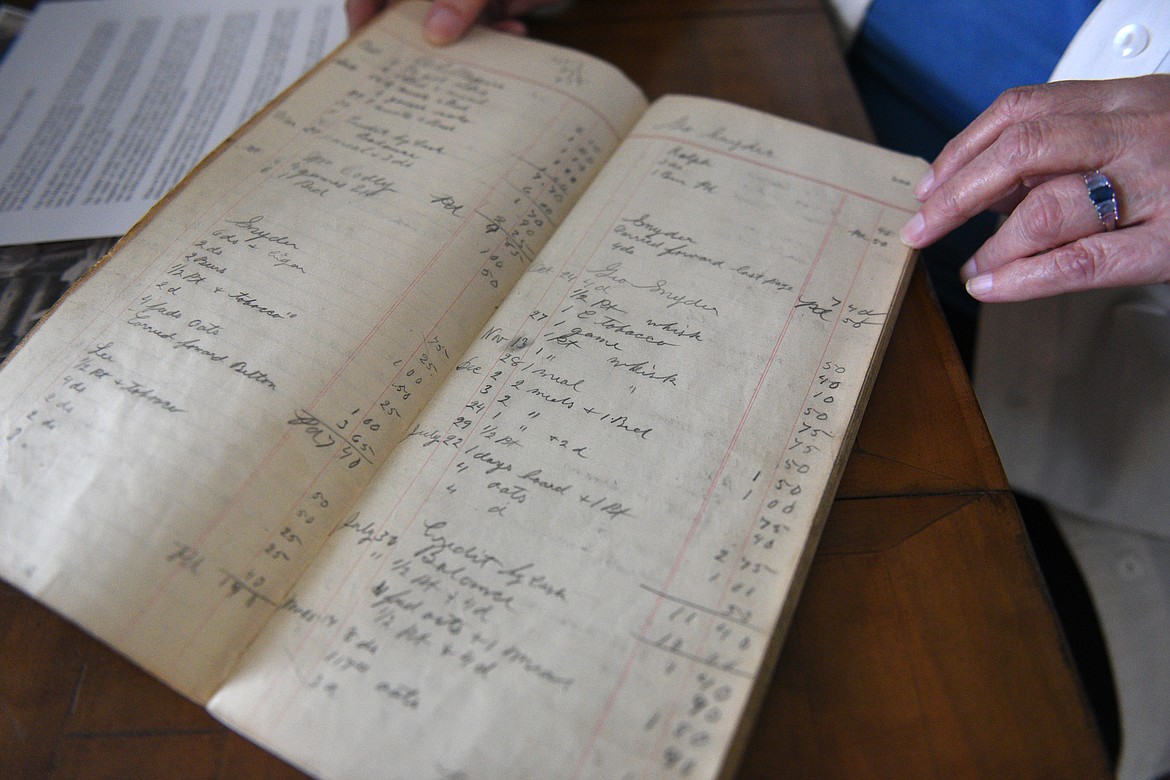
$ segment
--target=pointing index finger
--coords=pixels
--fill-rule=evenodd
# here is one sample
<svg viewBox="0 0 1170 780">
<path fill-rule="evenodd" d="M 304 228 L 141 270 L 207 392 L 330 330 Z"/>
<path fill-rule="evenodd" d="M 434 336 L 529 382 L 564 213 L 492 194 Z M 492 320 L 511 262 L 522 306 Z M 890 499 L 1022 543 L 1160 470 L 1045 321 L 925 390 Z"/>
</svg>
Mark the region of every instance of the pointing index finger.
<svg viewBox="0 0 1170 780">
<path fill-rule="evenodd" d="M 1057 82 L 1049 84 L 1018 87 L 1006 91 L 987 109 L 945 146 L 916 190 L 916 197 L 923 200 L 986 149 L 1011 125 L 1034 120 L 1042 117 L 1086 112 L 1097 108 L 1113 94 L 1103 82 Z"/>
<path fill-rule="evenodd" d="M 921 206 L 917 234 L 906 236 L 909 244 L 920 246 L 932 242 L 980 212 L 1007 204 L 1014 206 L 1022 196 L 1038 184 L 1069 173 L 1105 167 L 1112 161 L 1112 150 L 1121 149 L 1122 121 L 1105 114 L 1096 116 L 1082 115 L 1045 116 L 1009 125 L 984 149 L 971 160 L 937 185 Z"/>
</svg>

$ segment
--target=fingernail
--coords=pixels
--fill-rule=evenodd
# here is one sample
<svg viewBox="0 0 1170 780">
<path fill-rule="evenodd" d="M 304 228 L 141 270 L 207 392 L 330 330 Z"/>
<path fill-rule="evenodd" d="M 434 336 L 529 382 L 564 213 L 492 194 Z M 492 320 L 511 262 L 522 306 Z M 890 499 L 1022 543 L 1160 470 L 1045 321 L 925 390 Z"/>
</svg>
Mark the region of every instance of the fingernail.
<svg viewBox="0 0 1170 780">
<path fill-rule="evenodd" d="M 979 273 L 974 258 L 970 258 L 959 270 L 960 279 L 968 280 L 974 277 Z"/>
<path fill-rule="evenodd" d="M 934 175 L 933 168 L 928 168 L 927 172 L 919 181 L 914 190 L 915 197 L 919 200 L 923 200 L 928 195 L 934 184 Z"/>
<path fill-rule="evenodd" d="M 430 43 L 438 45 L 445 45 L 455 40 L 463 32 L 463 21 L 453 10 L 441 3 L 434 3 L 429 10 L 424 25 L 426 37 Z"/>
<path fill-rule="evenodd" d="M 992 273 L 989 272 L 971 277 L 966 283 L 966 289 L 972 297 L 979 298 L 983 295 L 991 291 L 993 284 Z"/>
<path fill-rule="evenodd" d="M 915 248 L 919 247 L 924 233 L 925 223 L 923 216 L 919 213 L 913 216 L 904 226 L 901 231 L 900 236 L 903 243 Z"/>
</svg>

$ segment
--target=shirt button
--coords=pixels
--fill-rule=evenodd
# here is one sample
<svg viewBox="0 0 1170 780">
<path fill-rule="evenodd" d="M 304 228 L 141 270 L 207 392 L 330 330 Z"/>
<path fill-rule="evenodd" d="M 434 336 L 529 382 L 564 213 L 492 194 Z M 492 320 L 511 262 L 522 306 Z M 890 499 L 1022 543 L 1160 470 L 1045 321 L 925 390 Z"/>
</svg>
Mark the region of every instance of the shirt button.
<svg viewBox="0 0 1170 780">
<path fill-rule="evenodd" d="M 1135 57 L 1143 52 L 1149 44 L 1150 38 L 1148 30 L 1140 24 L 1128 24 L 1119 29 L 1113 39 L 1113 49 L 1121 57 L 1126 59 Z"/>
</svg>

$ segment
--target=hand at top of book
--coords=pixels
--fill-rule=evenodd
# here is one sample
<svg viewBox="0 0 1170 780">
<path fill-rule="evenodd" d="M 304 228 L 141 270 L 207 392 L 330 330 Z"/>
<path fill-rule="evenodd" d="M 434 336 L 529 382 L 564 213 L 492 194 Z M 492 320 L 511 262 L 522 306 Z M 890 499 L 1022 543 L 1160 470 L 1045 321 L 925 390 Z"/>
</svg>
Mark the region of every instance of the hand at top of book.
<svg viewBox="0 0 1170 780">
<path fill-rule="evenodd" d="M 526 33 L 526 26 L 518 17 L 535 9 L 556 4 L 557 0 L 436 0 L 428 12 L 425 23 L 425 33 L 428 40 L 435 45 L 446 45 L 462 37 L 470 27 L 478 21 L 501 31 L 522 35 Z M 351 33 L 396 0 L 345 0 L 345 7 Z"/>
<path fill-rule="evenodd" d="M 1086 289 L 1170 282 L 1170 199 L 1166 196 L 1170 172 L 1170 75 L 1155 75 L 1107 81 L 1058 82 L 1009 90 L 944 148 L 916 190 L 922 209 L 903 229 L 903 241 L 914 247 L 924 247 L 978 213 L 989 208 L 1009 215 L 1001 227 L 974 255 L 962 270 L 970 295 L 984 301 L 1021 300 Z"/>
</svg>

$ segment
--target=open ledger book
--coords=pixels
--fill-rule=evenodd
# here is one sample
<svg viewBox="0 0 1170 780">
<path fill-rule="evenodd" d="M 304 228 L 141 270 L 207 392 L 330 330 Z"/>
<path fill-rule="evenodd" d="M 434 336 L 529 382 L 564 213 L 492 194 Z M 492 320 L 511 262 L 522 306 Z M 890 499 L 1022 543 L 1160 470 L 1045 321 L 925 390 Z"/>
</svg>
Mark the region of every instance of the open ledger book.
<svg viewBox="0 0 1170 780">
<path fill-rule="evenodd" d="M 639 91 L 609 65 L 560 48 L 479 30 L 452 49 L 432 50 L 419 36 L 424 5 L 410 2 L 381 17 L 224 145 L 128 235 L 0 370 L 0 575 L 113 646 L 237 730 L 316 776 L 365 778 L 715 776 L 731 768 L 757 691 L 771 668 L 909 275 L 911 256 L 895 235 L 915 207 L 910 190 L 924 163 L 748 110 L 698 98 L 666 97 L 647 107 Z"/>
</svg>

